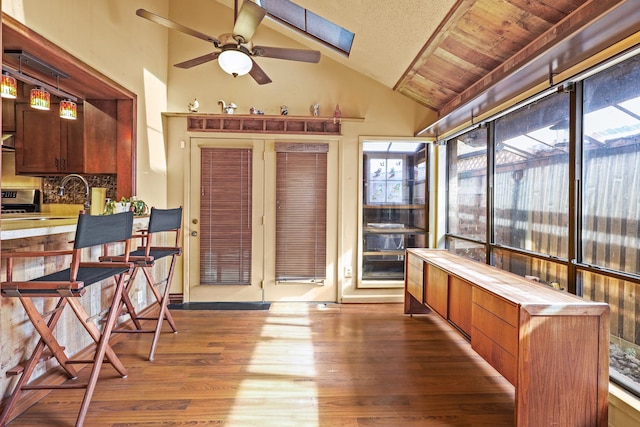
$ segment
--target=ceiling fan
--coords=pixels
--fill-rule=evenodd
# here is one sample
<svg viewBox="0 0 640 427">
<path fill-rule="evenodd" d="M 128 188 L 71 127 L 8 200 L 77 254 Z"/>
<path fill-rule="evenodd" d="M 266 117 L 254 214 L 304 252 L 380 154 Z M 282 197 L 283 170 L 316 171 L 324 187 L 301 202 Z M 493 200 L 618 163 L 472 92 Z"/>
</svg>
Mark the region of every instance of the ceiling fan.
<svg viewBox="0 0 640 427">
<path fill-rule="evenodd" d="M 273 82 L 254 60 L 254 57 L 264 57 L 314 63 L 319 62 L 321 52 L 313 50 L 296 49 L 262 46 L 254 46 L 251 39 L 266 13 L 265 9 L 250 1 L 245 1 L 237 14 L 232 32 L 221 34 L 216 38 L 200 32 L 143 9 L 138 9 L 135 14 L 153 22 L 212 43 L 219 50 L 173 65 L 180 68 L 187 69 L 217 59 L 222 69 L 235 77 L 240 75 L 249 74 L 260 85 Z"/>
</svg>

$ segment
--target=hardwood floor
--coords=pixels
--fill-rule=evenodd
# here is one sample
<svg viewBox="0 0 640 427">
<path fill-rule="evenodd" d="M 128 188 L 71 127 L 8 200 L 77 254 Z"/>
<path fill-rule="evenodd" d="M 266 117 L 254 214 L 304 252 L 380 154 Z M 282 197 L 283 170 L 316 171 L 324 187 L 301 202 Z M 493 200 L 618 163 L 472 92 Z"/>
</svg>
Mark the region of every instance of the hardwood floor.
<svg viewBox="0 0 640 427">
<path fill-rule="evenodd" d="M 180 332 L 173 335 L 167 325 L 159 341 L 154 362 L 146 361 L 151 334 L 128 334 L 113 347 L 129 370 L 128 378 L 120 378 L 108 364 L 104 366 L 85 423 L 87 427 L 115 427 L 138 426 L 316 427 L 513 426 L 514 388 L 470 349 L 470 344 L 436 315 L 404 316 L 402 304 L 325 305 L 277 302 L 269 311 L 214 311 L 172 310 Z M 15 419 L 9 426 L 74 426 L 83 391 L 56 390 Z"/>
</svg>

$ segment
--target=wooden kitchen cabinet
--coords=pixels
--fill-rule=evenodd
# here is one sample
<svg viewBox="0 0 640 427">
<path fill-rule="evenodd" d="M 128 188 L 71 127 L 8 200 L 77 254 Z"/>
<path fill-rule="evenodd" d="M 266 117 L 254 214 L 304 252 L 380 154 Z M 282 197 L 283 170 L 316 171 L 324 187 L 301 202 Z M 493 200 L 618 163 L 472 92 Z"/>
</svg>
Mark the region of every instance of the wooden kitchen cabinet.
<svg viewBox="0 0 640 427">
<path fill-rule="evenodd" d="M 84 106 L 78 105 L 78 120 L 66 120 L 59 117 L 57 104 L 53 104 L 49 111 L 36 110 L 25 104 L 16 105 L 16 173 L 21 174 L 57 174 L 80 173 L 103 174 L 116 173 L 116 136 L 115 103 L 113 109 L 113 114 L 106 113 L 100 108 L 86 102 Z"/>
<path fill-rule="evenodd" d="M 445 250 L 407 249 L 407 256 L 412 262 L 407 263 L 405 299 L 405 313 L 413 314 L 420 311 L 420 305 L 427 305 L 465 334 L 471 340 L 471 348 L 515 386 L 515 426 L 550 426 L 555 425 L 604 427 L 608 424 L 609 308 L 607 304 L 584 300 L 578 297 L 529 280 L 509 272 L 459 256 Z M 409 282 L 420 283 L 420 269 L 426 277 L 425 289 L 426 301 L 420 304 L 409 290 Z M 442 310 L 443 300 L 448 310 Z"/>
<path fill-rule="evenodd" d="M 14 132 L 16 131 L 15 100 L 11 99 L 2 98 L 2 132 Z"/>
</svg>

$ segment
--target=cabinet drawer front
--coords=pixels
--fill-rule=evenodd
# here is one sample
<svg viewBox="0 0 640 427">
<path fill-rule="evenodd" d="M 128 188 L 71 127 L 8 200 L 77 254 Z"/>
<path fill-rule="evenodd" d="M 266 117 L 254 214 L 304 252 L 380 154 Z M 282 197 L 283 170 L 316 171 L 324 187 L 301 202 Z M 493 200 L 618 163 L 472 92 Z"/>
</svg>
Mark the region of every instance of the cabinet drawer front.
<svg viewBox="0 0 640 427">
<path fill-rule="evenodd" d="M 496 296 L 477 287 L 474 287 L 472 296 L 473 300 L 473 303 L 496 315 L 499 318 L 513 326 L 516 327 L 518 326 L 519 311 L 518 306 Z"/>
<path fill-rule="evenodd" d="M 467 335 L 471 335 L 472 315 L 472 290 L 473 286 L 469 283 L 454 276 L 449 276 L 449 287 L 448 308 L 449 320 L 459 328 Z"/>
<path fill-rule="evenodd" d="M 475 330 L 479 331 L 493 341 L 498 346 L 499 346 L 509 353 L 516 356 L 518 348 L 518 329 L 514 326 L 497 317 L 495 314 L 488 311 L 474 303 L 472 306 L 472 325 Z M 473 342 L 473 334 L 472 339 Z"/>
<path fill-rule="evenodd" d="M 424 278 L 423 274 L 424 268 L 424 262 L 419 258 L 410 255 L 408 258 L 407 275 L 407 291 L 421 303 L 424 303 Z"/>
<path fill-rule="evenodd" d="M 426 264 L 425 267 L 426 285 L 425 296 L 427 304 L 445 319 L 448 319 L 448 284 L 449 276 L 447 272 L 431 264 Z"/>
<path fill-rule="evenodd" d="M 517 374 L 517 361 L 516 357 L 508 352 L 479 330 L 474 327 L 472 330 L 472 348 L 512 384 L 516 386 Z"/>
</svg>

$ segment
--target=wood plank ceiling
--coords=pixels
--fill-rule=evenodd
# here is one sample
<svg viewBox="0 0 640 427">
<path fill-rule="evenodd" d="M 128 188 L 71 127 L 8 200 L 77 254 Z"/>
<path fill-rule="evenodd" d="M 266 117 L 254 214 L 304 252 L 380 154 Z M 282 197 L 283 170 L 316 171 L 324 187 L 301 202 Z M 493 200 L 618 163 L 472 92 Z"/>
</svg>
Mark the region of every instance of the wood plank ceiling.
<svg viewBox="0 0 640 427">
<path fill-rule="evenodd" d="M 507 61 L 542 34 L 576 11 L 581 6 L 590 1 L 580 0 L 460 0 L 454 7 L 435 33 L 427 42 L 408 70 L 395 86 L 396 91 L 435 111 L 440 111 L 458 96 L 499 66 Z"/>
</svg>

